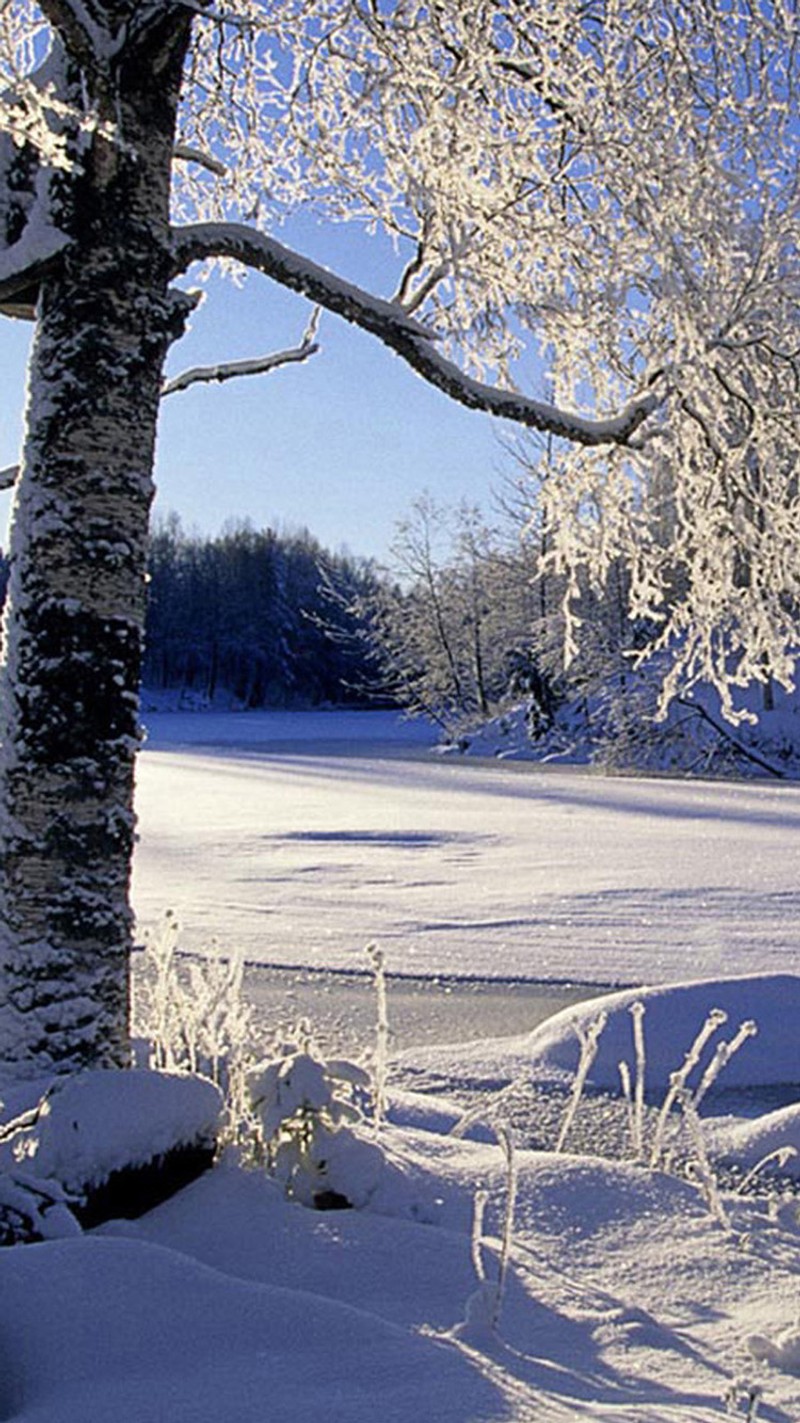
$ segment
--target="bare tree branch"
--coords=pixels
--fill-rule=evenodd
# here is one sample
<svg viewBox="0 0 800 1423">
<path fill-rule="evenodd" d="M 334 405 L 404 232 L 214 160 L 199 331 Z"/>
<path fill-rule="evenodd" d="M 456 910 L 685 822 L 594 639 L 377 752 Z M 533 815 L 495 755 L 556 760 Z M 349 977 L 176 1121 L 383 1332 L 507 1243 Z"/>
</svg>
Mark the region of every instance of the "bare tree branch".
<svg viewBox="0 0 800 1423">
<path fill-rule="evenodd" d="M 653 391 L 636 398 L 617 416 L 599 419 L 588 418 L 501 388 L 486 385 L 470 377 L 435 349 L 436 334 L 394 304 L 364 291 L 267 236 L 239 223 L 201 223 L 174 230 L 174 275 L 184 272 L 193 261 L 219 257 L 235 260 L 266 275 L 376 336 L 422 377 L 463 405 L 589 446 L 608 444 L 624 445 L 661 402 Z"/>
<path fill-rule="evenodd" d="M 6 490 L 12 488 L 19 474 L 19 465 L 13 465 L 0 470 L 0 491 Z"/>
<path fill-rule="evenodd" d="M 162 397 L 184 390 L 197 383 L 223 382 L 239 377 L 269 373 L 287 364 L 304 362 L 319 351 L 320 347 L 315 338 L 319 319 L 319 307 L 314 310 L 299 346 L 260 357 L 188 369 L 172 379 L 165 381 L 162 390 Z"/>
</svg>

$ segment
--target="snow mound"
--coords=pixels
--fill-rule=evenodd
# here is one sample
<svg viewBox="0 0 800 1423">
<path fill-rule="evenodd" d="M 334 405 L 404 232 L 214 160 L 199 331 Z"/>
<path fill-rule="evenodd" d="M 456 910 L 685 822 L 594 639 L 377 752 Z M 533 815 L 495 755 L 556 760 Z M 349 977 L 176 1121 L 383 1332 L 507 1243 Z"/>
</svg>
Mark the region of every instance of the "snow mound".
<svg viewBox="0 0 800 1423">
<path fill-rule="evenodd" d="M 81 1192 L 84 1188 L 99 1185 L 117 1171 L 146 1164 L 180 1146 L 202 1142 L 213 1144 L 222 1109 L 222 1095 L 214 1084 L 202 1078 L 134 1069 L 125 1071 L 104 1070 L 88 1071 L 67 1079 L 44 1104 L 39 1120 L 26 1138 L 26 1153 L 38 1177 L 58 1180 L 68 1191 Z"/>
<path fill-rule="evenodd" d="M 736 1164 L 749 1171 L 762 1162 L 790 1177 L 800 1177 L 800 1103 L 796 1103 L 750 1120 L 738 1120 L 710 1123 L 714 1154 Z"/>
<path fill-rule="evenodd" d="M 0 1378 L 0 1417 L 51 1423 L 90 1419 L 97 1423 L 126 1420 L 147 1423 L 217 1423 L 226 1416 L 242 1423 L 262 1423 L 270 1417 L 347 1419 L 347 1423 L 373 1423 L 376 1417 L 397 1419 L 419 1416 L 420 1399 L 438 1423 L 463 1423 L 465 1400 L 470 1399 L 473 1417 L 501 1417 L 503 1401 L 473 1365 L 442 1344 L 349 1306 L 298 1290 L 232 1278 L 169 1249 L 139 1241 L 89 1238 L 9 1251 L 0 1261 L 0 1291 L 5 1367 Z M 88 1316 L 87 1300 L 99 1305 Z"/>
<path fill-rule="evenodd" d="M 583 693 L 562 703 L 549 724 L 543 724 L 535 699 L 515 705 L 477 725 L 467 724 L 444 749 L 481 757 L 581 765 L 594 764 L 610 770 L 683 776 L 742 777 L 774 776 L 795 779 L 800 778 L 800 705 L 795 694 L 774 688 L 772 711 L 759 706 L 762 688 L 751 688 L 741 695 L 741 705 L 751 719 L 733 727 L 725 718 L 717 692 L 704 685 L 673 701 L 663 719 L 658 715 L 661 675 L 658 663 L 638 674 L 629 671 L 623 679 L 614 676 L 587 698 Z"/>
<path fill-rule="evenodd" d="M 773 1338 L 760 1334 L 751 1335 L 747 1342 L 747 1347 L 755 1359 L 769 1364 L 773 1367 L 787 1373 L 800 1375 L 800 1329 L 793 1327 L 779 1333 Z"/>
<path fill-rule="evenodd" d="M 580 1060 L 581 1038 L 602 1014 L 605 1022 L 587 1080 L 590 1087 L 613 1092 L 620 1092 L 620 1062 L 627 1062 L 633 1078 L 635 1070 L 632 1006 L 640 1001 L 645 1010 L 643 1021 L 646 1054 L 645 1093 L 649 1101 L 662 1099 L 672 1073 L 679 1069 L 710 1012 L 719 1008 L 727 1019 L 705 1045 L 698 1064 L 688 1078 L 688 1086 L 697 1086 L 720 1041 L 731 1041 L 742 1023 L 752 1019 L 759 1031 L 747 1039 L 720 1072 L 721 1086 L 751 1088 L 780 1084 L 800 1084 L 800 1040 L 796 1027 L 800 1010 L 800 975 L 779 974 L 708 980 L 621 991 L 566 1008 L 524 1036 L 492 1043 L 479 1043 L 450 1048 L 415 1049 L 401 1056 L 403 1065 L 416 1064 L 442 1072 L 457 1052 L 460 1075 L 508 1081 L 511 1076 L 571 1082 Z"/>
</svg>

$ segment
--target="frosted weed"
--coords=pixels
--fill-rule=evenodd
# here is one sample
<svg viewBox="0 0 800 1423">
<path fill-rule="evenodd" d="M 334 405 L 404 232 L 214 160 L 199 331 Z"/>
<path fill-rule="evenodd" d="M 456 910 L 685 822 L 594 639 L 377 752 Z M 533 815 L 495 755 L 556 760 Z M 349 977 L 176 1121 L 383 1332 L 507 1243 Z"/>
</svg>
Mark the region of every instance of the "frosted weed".
<svg viewBox="0 0 800 1423">
<path fill-rule="evenodd" d="M 254 1013 L 243 994 L 243 957 L 210 957 L 191 961 L 177 952 L 180 927 L 175 915 L 169 910 L 156 931 L 147 936 L 144 953 L 137 957 L 133 976 L 132 1013 L 134 1035 L 144 1041 L 147 1065 L 157 1070 L 207 1075 L 224 1092 L 228 1111 L 228 1139 L 239 1139 L 248 1113 L 244 1081 L 253 1059 Z"/>
<path fill-rule="evenodd" d="M 468 1298 L 466 1324 L 471 1327 L 488 1328 L 494 1333 L 498 1330 L 511 1258 L 518 1179 L 517 1163 L 513 1139 L 508 1128 L 488 1121 L 504 1154 L 506 1166 L 505 1202 L 496 1277 L 493 1282 L 488 1279 L 483 1258 L 485 1209 L 488 1202 L 488 1192 L 479 1185 L 474 1197 L 471 1239 L 471 1258 L 479 1288 Z M 451 1135 L 459 1138 L 480 1117 L 470 1112 L 453 1129 Z"/>
<path fill-rule="evenodd" d="M 265 1059 L 255 1061 L 255 1016 L 243 993 L 242 957 L 188 960 L 178 952 L 179 924 L 169 911 L 156 932 L 149 936 L 135 976 L 134 1031 L 145 1041 L 148 1064 L 155 1069 L 207 1075 L 225 1092 L 228 1125 L 221 1145 L 237 1144 L 243 1161 L 265 1166 L 293 1199 L 320 1208 L 362 1203 L 377 1180 L 380 1151 L 362 1139 L 369 1127 L 377 1137 L 385 1112 L 389 1030 L 385 969 L 382 951 L 372 943 L 366 949 L 372 970 L 377 1009 L 371 1071 L 356 1063 L 320 1055 L 310 1026 L 305 1019 L 275 1037 Z"/>
</svg>

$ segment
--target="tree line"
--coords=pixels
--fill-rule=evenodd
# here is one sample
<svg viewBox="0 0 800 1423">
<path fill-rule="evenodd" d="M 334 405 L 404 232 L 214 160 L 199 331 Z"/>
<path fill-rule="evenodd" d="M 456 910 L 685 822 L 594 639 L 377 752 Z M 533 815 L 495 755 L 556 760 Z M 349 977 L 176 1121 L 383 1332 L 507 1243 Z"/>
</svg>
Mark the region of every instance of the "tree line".
<svg viewBox="0 0 800 1423">
<path fill-rule="evenodd" d="M 174 513 L 156 522 L 149 541 L 147 609 L 142 684 L 147 691 L 172 691 L 199 704 L 222 700 L 246 709 L 327 704 L 393 705 L 438 724 L 445 738 L 455 742 L 488 720 L 524 703 L 530 738 L 545 737 L 565 706 L 614 765 L 631 763 L 660 736 L 656 714 L 670 659 L 661 657 L 637 666 L 637 656 L 653 637 L 651 620 L 630 617 L 630 574 L 622 559 L 611 560 L 601 582 L 583 576 L 573 586 L 553 555 L 543 492 L 547 469 L 531 460 L 518 481 L 507 478 L 493 522 L 468 503 L 449 507 L 424 494 L 397 527 L 386 565 L 344 552 L 331 553 L 307 530 L 258 530 L 247 520 L 231 521 L 216 538 L 186 532 Z M 656 481 L 645 500 L 651 525 L 667 517 L 662 490 Z M 8 576 L 8 561 L 0 551 L 0 605 Z M 771 710 L 773 687 L 764 685 L 760 710 Z"/>
<path fill-rule="evenodd" d="M 328 588 L 329 600 L 344 606 L 372 667 L 373 678 L 396 703 L 437 723 L 451 740 L 522 702 L 527 704 L 530 734 L 535 737 L 547 730 L 560 706 L 614 683 L 623 692 L 630 677 L 631 653 L 642 640 L 642 625 L 628 617 L 626 572 L 618 561 L 609 568 L 604 583 L 593 586 L 586 577 L 572 599 L 572 620 L 580 623 L 581 637 L 565 660 L 567 579 L 548 559 L 548 541 L 535 488 L 520 493 L 509 483 L 509 495 L 498 518 L 491 522 L 473 505 L 446 507 L 427 495 L 417 500 L 398 527 L 384 574 L 351 596 L 344 588 Z"/>
<path fill-rule="evenodd" d="M 157 524 L 150 539 L 143 684 L 151 689 L 177 689 L 210 701 L 222 692 L 248 710 L 268 706 L 351 702 L 363 700 L 375 680 L 356 626 L 357 615 L 345 606 L 368 594 L 377 578 L 368 561 L 343 553 L 330 553 L 306 529 L 283 533 L 256 529 L 248 521 L 229 525 L 217 538 L 186 534 L 175 515 Z M 333 611 L 325 592 L 332 581 L 348 593 L 343 606 Z"/>
<path fill-rule="evenodd" d="M 148 548 L 148 587 L 142 684 L 146 689 L 176 691 L 202 702 L 224 697 L 247 709 L 286 705 L 352 704 L 381 696 L 378 660 L 362 632 L 358 601 L 372 598 L 380 578 L 369 560 L 327 550 L 307 529 L 285 532 L 258 530 L 246 521 L 231 523 L 216 538 L 186 532 L 173 514 L 155 523 Z M 0 599 L 4 598 L 8 574 L 8 559 L 0 552 Z M 334 585 L 340 595 L 333 601 L 329 594 Z"/>
</svg>

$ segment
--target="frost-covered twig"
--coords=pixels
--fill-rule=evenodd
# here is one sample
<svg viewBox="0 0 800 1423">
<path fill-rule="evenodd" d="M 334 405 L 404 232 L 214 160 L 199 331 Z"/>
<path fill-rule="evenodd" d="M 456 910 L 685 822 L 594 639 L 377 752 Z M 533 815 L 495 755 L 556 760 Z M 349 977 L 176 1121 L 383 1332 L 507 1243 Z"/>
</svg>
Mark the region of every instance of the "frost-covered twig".
<svg viewBox="0 0 800 1423">
<path fill-rule="evenodd" d="M 635 1157 L 636 1155 L 636 1127 L 632 1091 L 630 1070 L 627 1061 L 621 1060 L 618 1065 L 623 1096 L 627 1109 L 630 1135 Z"/>
<path fill-rule="evenodd" d="M 175 229 L 173 243 L 175 276 L 185 271 L 192 262 L 215 258 L 228 258 L 259 271 L 372 334 L 402 357 L 420 376 L 461 404 L 588 446 L 615 444 L 624 446 L 644 421 L 659 408 L 661 397 L 651 390 L 635 399 L 618 415 L 594 420 L 472 378 L 435 349 L 437 333 L 405 313 L 402 308 L 369 293 L 277 242 L 274 238 L 241 224 L 220 222 L 189 225 Z"/>
<path fill-rule="evenodd" d="M 580 1058 L 571 1089 L 570 1098 L 562 1123 L 555 1148 L 555 1152 L 561 1152 L 581 1099 L 588 1074 L 597 1052 L 600 1037 L 607 1021 L 607 1013 L 601 1012 L 589 1025 L 585 1030 L 579 1024 L 576 1029 L 580 1040 Z"/>
<path fill-rule="evenodd" d="M 476 1277 L 480 1284 L 485 1284 L 486 1276 L 481 1249 L 485 1211 L 488 1200 L 488 1193 L 484 1187 L 476 1190 L 473 1203 L 473 1211 L 471 1237 L 471 1258 Z"/>
<path fill-rule="evenodd" d="M 687 1052 L 682 1067 L 670 1075 L 670 1085 L 665 1097 L 657 1120 L 650 1160 L 651 1169 L 657 1168 L 661 1161 L 664 1135 L 670 1111 L 684 1089 L 689 1076 L 700 1060 L 703 1049 L 709 1039 L 727 1020 L 727 1015 L 722 1009 L 712 1009 Z"/>
<path fill-rule="evenodd" d="M 491 1319 L 492 1329 L 498 1328 L 505 1291 L 513 1237 L 514 1215 L 516 1200 L 518 1180 L 517 1166 L 513 1141 L 508 1130 L 502 1127 L 495 1130 L 506 1159 L 506 1196 L 496 1290 Z"/>
<path fill-rule="evenodd" d="M 232 1120 L 239 1118 L 243 1105 L 244 1075 L 247 1070 L 252 1029 L 252 1008 L 243 995 L 244 960 L 240 954 L 229 958 L 210 958 L 180 964 L 177 949 L 179 926 L 176 916 L 168 910 L 157 933 L 152 936 L 133 980 L 135 1032 L 150 1042 L 151 1065 L 160 1070 L 207 1073 L 225 1091 Z"/>
<path fill-rule="evenodd" d="M 757 1162 L 744 1177 L 735 1190 L 740 1196 L 745 1193 L 761 1171 L 768 1165 L 774 1161 L 782 1169 L 790 1159 L 798 1154 L 797 1149 L 790 1145 L 784 1145 L 768 1153 Z"/>
<path fill-rule="evenodd" d="M 645 1006 L 640 1000 L 631 1005 L 629 1010 L 632 1017 L 636 1071 L 633 1116 L 633 1144 L 634 1154 L 637 1160 L 641 1159 L 644 1147 L 644 1100 L 646 1059 L 643 1023 L 645 1012 Z"/>
<path fill-rule="evenodd" d="M 313 312 L 307 328 L 298 346 L 255 358 L 217 363 L 213 365 L 189 368 L 177 376 L 165 381 L 162 387 L 162 397 L 185 390 L 197 383 L 223 383 L 229 380 L 247 376 L 267 374 L 288 364 L 303 363 L 319 351 L 320 347 L 315 338 L 319 317 L 318 306 Z"/>
<path fill-rule="evenodd" d="M 388 1009 L 384 955 L 382 951 L 375 943 L 367 945 L 366 951 L 373 969 L 377 1008 L 374 1065 L 373 1069 L 374 1081 L 374 1128 L 376 1135 L 379 1133 L 386 1107 L 386 1092 L 389 1030 Z"/>
<path fill-rule="evenodd" d="M 706 1070 L 694 1095 L 693 1101 L 695 1109 L 699 1108 L 701 1102 L 716 1080 L 722 1070 L 747 1039 L 757 1034 L 757 1024 L 752 1020 L 745 1020 L 741 1025 L 731 1040 L 722 1042 L 717 1047 L 713 1057 Z"/>
<path fill-rule="evenodd" d="M 678 1090 L 676 1097 L 682 1109 L 696 1155 L 693 1174 L 697 1184 L 709 1209 L 723 1229 L 730 1230 L 730 1224 L 724 1208 L 714 1172 L 709 1157 L 703 1133 L 701 1121 L 697 1113 L 689 1090 L 683 1087 Z"/>
<path fill-rule="evenodd" d="M 471 1260 L 480 1289 L 471 1299 L 472 1304 L 478 1302 L 480 1314 L 494 1332 L 498 1329 L 502 1308 L 513 1241 L 514 1216 L 518 1183 L 517 1163 L 513 1141 L 509 1131 L 504 1127 L 492 1126 L 506 1161 L 506 1194 L 498 1260 L 498 1272 L 493 1289 L 487 1279 L 482 1252 L 484 1216 L 489 1194 L 484 1187 L 479 1187 L 474 1196 L 471 1238 Z"/>
</svg>

